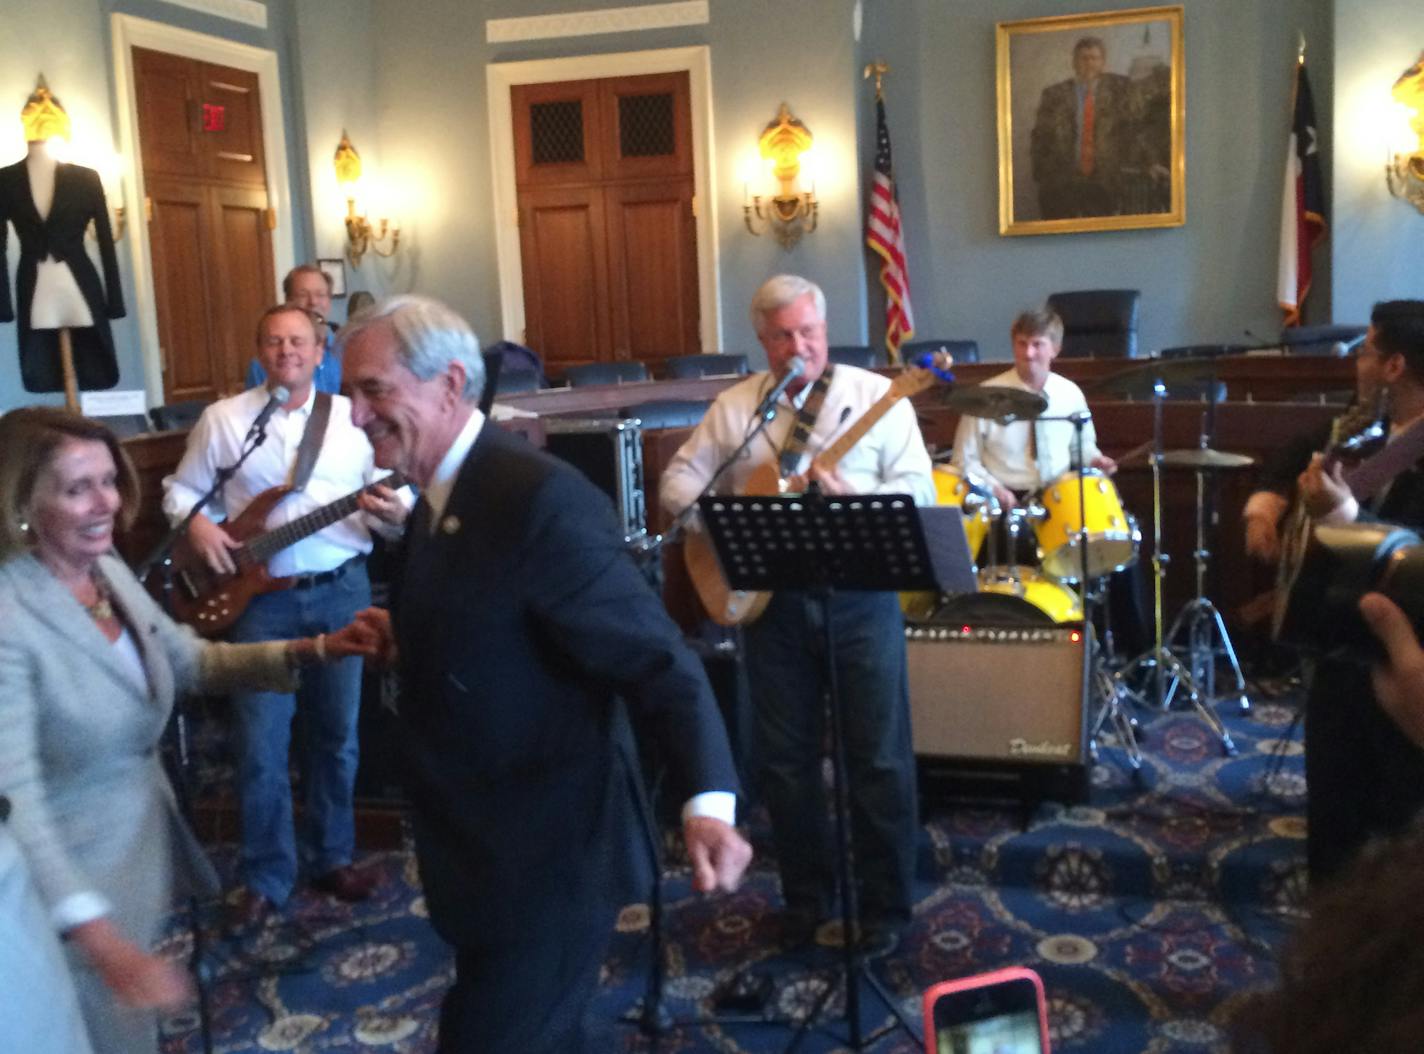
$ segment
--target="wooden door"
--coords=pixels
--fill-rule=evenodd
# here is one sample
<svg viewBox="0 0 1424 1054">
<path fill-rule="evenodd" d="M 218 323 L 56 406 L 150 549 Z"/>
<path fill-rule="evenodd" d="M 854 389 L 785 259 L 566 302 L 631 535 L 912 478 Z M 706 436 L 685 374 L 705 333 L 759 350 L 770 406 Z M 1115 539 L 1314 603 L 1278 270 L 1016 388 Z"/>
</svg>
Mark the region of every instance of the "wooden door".
<svg viewBox="0 0 1424 1054">
<path fill-rule="evenodd" d="M 133 48 L 141 153 L 144 172 L 165 400 L 211 399 L 240 390 L 254 347 L 253 327 L 260 312 L 272 303 L 275 286 L 264 147 L 261 136 L 261 99 L 255 74 L 143 48 Z"/>
<path fill-rule="evenodd" d="M 699 291 L 694 214 L 689 81 L 686 73 L 516 86 L 511 92 L 526 321 L 525 341 L 540 353 L 553 377 L 572 364 L 634 358 L 656 369 L 664 357 L 700 352 Z"/>
</svg>

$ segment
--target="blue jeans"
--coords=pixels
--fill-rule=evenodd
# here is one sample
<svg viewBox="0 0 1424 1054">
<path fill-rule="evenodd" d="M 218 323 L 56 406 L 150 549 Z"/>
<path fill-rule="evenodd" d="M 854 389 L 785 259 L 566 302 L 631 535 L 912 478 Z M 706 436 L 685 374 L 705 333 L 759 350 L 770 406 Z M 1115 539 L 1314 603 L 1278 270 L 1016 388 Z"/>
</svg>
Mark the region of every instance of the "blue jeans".
<svg viewBox="0 0 1424 1054">
<path fill-rule="evenodd" d="M 862 916 L 872 921 L 908 921 L 912 907 L 917 813 L 903 620 L 895 593 L 847 593 L 834 596 L 830 604 L 847 760 L 851 828 Z M 826 917 L 834 907 L 835 872 L 834 847 L 822 771 L 826 726 L 823 626 L 820 605 L 805 593 L 781 592 L 744 634 L 755 717 L 758 783 L 769 810 L 785 900 L 790 909 Z"/>
<path fill-rule="evenodd" d="M 353 657 L 329 664 L 304 667 L 297 693 L 260 692 L 237 694 L 233 699 L 238 725 L 237 760 L 241 823 L 241 874 L 250 889 L 281 906 L 288 898 L 298 877 L 298 855 L 289 772 L 293 717 L 300 700 L 298 763 L 305 789 L 303 826 L 300 835 L 300 863 L 312 876 L 350 864 L 354 848 L 353 788 L 358 763 L 357 720 L 361 691 L 362 659 Z M 303 589 L 290 589 L 257 596 L 235 626 L 231 639 L 236 642 L 271 641 L 334 631 L 348 624 L 356 612 L 370 605 L 370 584 L 364 565 L 357 564 L 334 581 Z"/>
</svg>

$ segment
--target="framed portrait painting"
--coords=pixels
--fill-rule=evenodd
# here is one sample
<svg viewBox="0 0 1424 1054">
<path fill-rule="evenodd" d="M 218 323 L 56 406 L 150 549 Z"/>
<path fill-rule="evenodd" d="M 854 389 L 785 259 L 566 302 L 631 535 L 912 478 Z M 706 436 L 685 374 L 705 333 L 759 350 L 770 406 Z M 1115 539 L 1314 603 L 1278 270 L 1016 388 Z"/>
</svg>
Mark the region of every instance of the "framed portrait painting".
<svg viewBox="0 0 1424 1054">
<path fill-rule="evenodd" d="M 1000 234 L 1017 235 L 1178 226 L 1185 222 L 1185 183 L 1183 7 L 1169 6 L 1003 22 L 996 26 L 1000 207 Z"/>
</svg>

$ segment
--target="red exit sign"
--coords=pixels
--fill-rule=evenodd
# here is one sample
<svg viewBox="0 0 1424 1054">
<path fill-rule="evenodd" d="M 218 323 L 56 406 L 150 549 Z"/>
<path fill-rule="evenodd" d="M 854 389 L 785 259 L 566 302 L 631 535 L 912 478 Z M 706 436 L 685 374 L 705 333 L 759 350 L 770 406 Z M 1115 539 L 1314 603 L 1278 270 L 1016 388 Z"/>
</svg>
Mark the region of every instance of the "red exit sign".
<svg viewBox="0 0 1424 1054">
<path fill-rule="evenodd" d="M 202 107 L 203 127 L 203 132 L 220 132 L 225 130 L 226 110 L 223 105 L 217 104 L 204 103 Z"/>
</svg>

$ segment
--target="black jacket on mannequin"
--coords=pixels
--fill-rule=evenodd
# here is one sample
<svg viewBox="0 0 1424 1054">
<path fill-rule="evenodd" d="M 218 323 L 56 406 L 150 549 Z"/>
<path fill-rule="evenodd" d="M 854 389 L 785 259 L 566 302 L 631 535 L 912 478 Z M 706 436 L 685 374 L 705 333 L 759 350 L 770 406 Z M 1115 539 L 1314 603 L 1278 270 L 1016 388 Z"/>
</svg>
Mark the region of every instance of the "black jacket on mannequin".
<svg viewBox="0 0 1424 1054">
<path fill-rule="evenodd" d="M 93 317 L 93 326 L 71 328 L 75 367 L 81 390 L 112 389 L 118 382 L 118 368 L 109 319 L 125 317 L 125 310 L 106 198 L 97 171 L 63 162 L 56 167 L 54 197 L 48 217 L 42 220 L 35 206 L 25 159 L 16 164 L 0 168 L 0 323 L 18 320 L 18 342 L 23 386 L 30 392 L 57 392 L 64 389 L 57 330 L 33 330 L 30 322 L 39 261 L 50 255 L 68 266 Z M 12 303 L 9 281 L 6 220 L 14 225 L 21 246 L 15 282 L 16 296 Z M 95 225 L 104 274 L 102 283 L 83 243 L 91 219 Z"/>
</svg>

